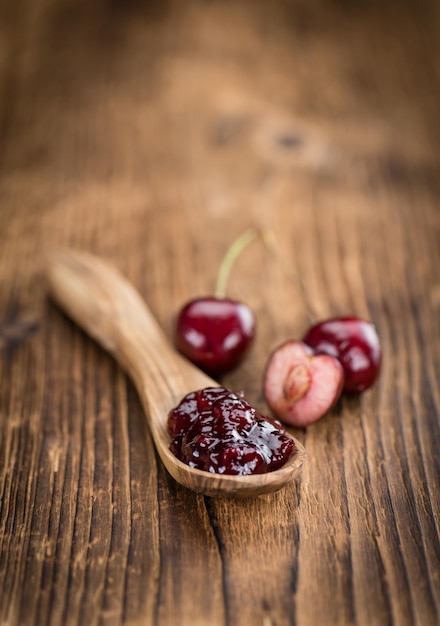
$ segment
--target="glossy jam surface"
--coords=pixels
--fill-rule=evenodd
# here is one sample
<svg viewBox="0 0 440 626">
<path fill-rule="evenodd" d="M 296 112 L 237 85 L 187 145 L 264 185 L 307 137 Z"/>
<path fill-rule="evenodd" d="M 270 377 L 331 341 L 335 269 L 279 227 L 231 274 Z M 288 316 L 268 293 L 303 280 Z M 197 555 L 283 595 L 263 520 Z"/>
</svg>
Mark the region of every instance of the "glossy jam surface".
<svg viewBox="0 0 440 626">
<path fill-rule="evenodd" d="M 343 367 L 344 373 L 344 391 L 348 393 L 356 393 L 361 392 L 372 386 L 379 374 L 381 361 L 381 348 L 378 335 L 374 325 L 356 317 L 342 317 L 327 320 L 313 326 L 303 338 L 303 342 L 313 348 L 317 354 L 326 354 L 337 358 Z"/>
<path fill-rule="evenodd" d="M 180 460 L 192 467 L 213 473 L 243 475 L 266 473 L 279 468 L 287 461 L 294 449 L 293 440 L 287 436 L 284 429 L 278 421 L 265 417 L 250 405 L 242 396 L 222 387 L 213 387 L 193 392 L 185 396 L 178 406 L 170 412 L 168 419 L 168 430 L 172 438 L 170 449 Z"/>
<path fill-rule="evenodd" d="M 255 331 L 255 320 L 252 310 L 245 304 L 234 300 L 211 297 L 194 299 L 186 304 L 180 312 L 176 321 L 175 336 L 176 347 L 190 360 L 210 375 L 218 376 L 236 367 L 241 361 L 248 349 L 254 337 Z"/>
</svg>

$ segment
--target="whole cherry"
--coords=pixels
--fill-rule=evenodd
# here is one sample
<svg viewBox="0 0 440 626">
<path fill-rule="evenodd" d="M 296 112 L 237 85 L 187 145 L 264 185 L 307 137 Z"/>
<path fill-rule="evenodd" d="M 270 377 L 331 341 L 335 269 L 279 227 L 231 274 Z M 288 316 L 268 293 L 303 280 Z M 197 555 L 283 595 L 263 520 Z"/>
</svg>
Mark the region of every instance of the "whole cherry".
<svg viewBox="0 0 440 626">
<path fill-rule="evenodd" d="M 259 234 L 257 230 L 252 228 L 244 232 L 229 248 L 220 267 L 214 296 L 199 297 L 188 302 L 178 313 L 175 326 L 174 339 L 177 349 L 191 361 L 211 376 L 220 376 L 238 366 L 247 352 L 255 336 L 255 316 L 248 304 L 225 297 L 226 286 L 230 271 L 235 260 L 245 247 Z"/>
<path fill-rule="evenodd" d="M 316 354 L 330 355 L 338 359 L 344 371 L 344 393 L 359 393 L 371 387 L 379 375 L 381 363 L 381 348 L 378 335 L 374 325 L 357 317 L 339 317 L 323 321 L 311 327 L 303 338 L 303 342 L 311 347 Z"/>
</svg>

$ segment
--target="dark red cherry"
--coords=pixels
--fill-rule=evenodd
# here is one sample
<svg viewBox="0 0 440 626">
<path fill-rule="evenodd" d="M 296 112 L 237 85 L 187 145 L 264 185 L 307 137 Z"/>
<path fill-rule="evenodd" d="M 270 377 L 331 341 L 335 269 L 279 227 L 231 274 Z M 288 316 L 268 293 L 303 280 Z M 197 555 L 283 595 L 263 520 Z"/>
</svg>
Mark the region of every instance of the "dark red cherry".
<svg viewBox="0 0 440 626">
<path fill-rule="evenodd" d="M 317 354 L 326 354 L 337 358 L 343 367 L 344 373 L 344 391 L 348 393 L 357 393 L 365 390 L 372 386 L 379 374 L 381 362 L 381 348 L 379 338 L 374 325 L 356 317 L 341 317 L 323 321 L 310 328 L 304 337 L 303 342 L 313 348 Z"/>
<path fill-rule="evenodd" d="M 220 376 L 238 365 L 245 355 L 255 335 L 255 318 L 251 309 L 245 304 L 231 299 L 211 297 L 193 299 L 182 308 L 177 318 L 175 333 L 175 344 L 179 351 L 195 364 L 209 374 L 215 376 Z"/>
<path fill-rule="evenodd" d="M 201 297 L 191 300 L 180 311 L 177 317 L 174 335 L 175 344 L 179 351 L 200 368 L 212 376 L 220 376 L 236 367 L 244 357 L 254 337 L 255 331 L 255 317 L 249 306 L 243 303 L 226 297 L 226 288 L 230 272 L 235 261 L 242 252 L 255 238 L 263 233 L 254 228 L 250 228 L 239 236 L 228 249 L 220 266 L 213 296 Z"/>
</svg>

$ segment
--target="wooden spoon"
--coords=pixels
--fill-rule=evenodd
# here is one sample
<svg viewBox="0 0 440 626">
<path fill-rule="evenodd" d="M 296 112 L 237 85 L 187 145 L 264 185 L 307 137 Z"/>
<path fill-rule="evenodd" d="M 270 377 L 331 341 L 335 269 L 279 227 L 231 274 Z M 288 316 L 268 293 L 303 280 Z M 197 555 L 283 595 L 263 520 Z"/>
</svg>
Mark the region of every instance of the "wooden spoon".
<svg viewBox="0 0 440 626">
<path fill-rule="evenodd" d="M 120 364 L 130 375 L 136 386 L 147 416 L 151 433 L 161 460 L 175 480 L 186 487 L 210 496 L 254 496 L 279 490 L 297 474 L 305 458 L 304 447 L 295 439 L 295 452 L 281 469 L 264 474 L 245 476 L 215 474 L 192 468 L 177 459 L 169 449 L 170 437 L 167 431 L 167 418 L 170 410 L 176 406 L 187 393 L 200 389 L 220 385 L 181 356 L 174 350 L 138 293 L 119 272 L 101 260 L 87 253 L 65 251 L 52 255 L 48 269 L 50 292 L 54 300 L 90 335 L 117 359 Z"/>
</svg>

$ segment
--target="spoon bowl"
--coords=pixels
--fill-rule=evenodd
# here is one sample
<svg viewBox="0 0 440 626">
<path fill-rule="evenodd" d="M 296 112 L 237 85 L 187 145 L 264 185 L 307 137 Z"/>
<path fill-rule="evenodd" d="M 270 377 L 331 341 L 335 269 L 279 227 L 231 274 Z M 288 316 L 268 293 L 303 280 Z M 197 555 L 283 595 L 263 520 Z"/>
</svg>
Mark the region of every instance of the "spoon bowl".
<svg viewBox="0 0 440 626">
<path fill-rule="evenodd" d="M 50 295 L 67 314 L 117 360 L 133 380 L 144 408 L 155 445 L 161 460 L 172 477 L 183 486 L 209 496 L 251 497 L 279 490 L 297 476 L 305 457 L 305 449 L 294 437 L 295 449 L 288 461 L 279 469 L 269 473 L 242 476 L 214 474 L 190 467 L 176 458 L 169 448 L 170 438 L 167 429 L 168 414 L 187 393 L 207 387 L 216 387 L 220 385 L 175 351 L 137 291 L 115 268 L 95 256 L 82 252 L 64 251 L 52 255 L 48 265 L 48 276 Z"/>
</svg>

